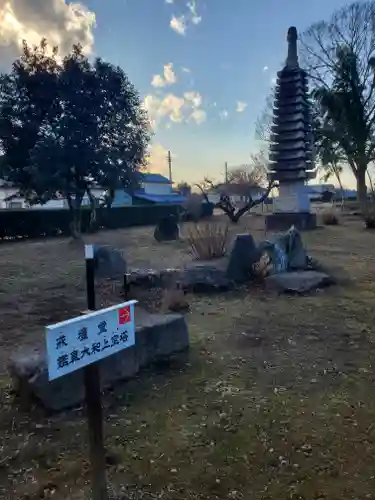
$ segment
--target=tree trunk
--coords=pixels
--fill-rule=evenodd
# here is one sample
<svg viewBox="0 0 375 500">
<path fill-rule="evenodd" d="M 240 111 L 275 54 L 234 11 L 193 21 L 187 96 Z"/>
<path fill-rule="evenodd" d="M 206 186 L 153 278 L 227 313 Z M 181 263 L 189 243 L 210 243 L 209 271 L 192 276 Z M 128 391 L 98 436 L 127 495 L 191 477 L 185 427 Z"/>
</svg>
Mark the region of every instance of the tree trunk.
<svg viewBox="0 0 375 500">
<path fill-rule="evenodd" d="M 90 188 L 87 188 L 87 193 L 90 203 L 90 209 L 91 207 L 90 216 L 90 230 L 94 230 L 96 222 L 96 200 L 92 193 Z"/>
<path fill-rule="evenodd" d="M 361 210 L 366 212 L 367 204 L 367 192 L 366 177 L 367 165 L 358 165 L 356 174 L 357 186 L 357 195 Z"/>
<path fill-rule="evenodd" d="M 74 208 L 73 213 L 71 228 L 71 232 L 73 239 L 77 240 L 81 238 L 81 213 L 80 209 Z"/>
<path fill-rule="evenodd" d="M 372 199 L 375 200 L 375 196 L 373 184 L 370 173 L 369 172 L 367 167 L 366 171 L 369 181 L 371 191 Z"/>
<path fill-rule="evenodd" d="M 341 210 L 344 210 L 344 189 L 342 184 L 341 179 L 339 172 L 336 172 L 336 177 L 339 184 L 341 195 Z"/>
<path fill-rule="evenodd" d="M 79 194 L 75 194 L 73 198 L 71 194 L 67 195 L 69 209 L 71 216 L 71 221 L 70 225 L 71 235 L 74 240 L 77 240 L 81 238 L 81 206 L 83 195 Z"/>
</svg>

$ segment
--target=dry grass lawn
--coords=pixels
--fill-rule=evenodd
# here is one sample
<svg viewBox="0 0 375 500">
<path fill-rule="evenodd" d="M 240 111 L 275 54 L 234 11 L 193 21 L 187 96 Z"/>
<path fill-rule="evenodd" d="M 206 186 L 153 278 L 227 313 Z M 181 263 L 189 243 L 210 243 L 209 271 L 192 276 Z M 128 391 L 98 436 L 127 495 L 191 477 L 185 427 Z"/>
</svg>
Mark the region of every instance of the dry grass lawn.
<svg viewBox="0 0 375 500">
<path fill-rule="evenodd" d="M 267 500 L 271 499 L 338 500 L 375 498 L 375 400 L 374 396 L 375 234 L 364 230 L 357 220 L 345 217 L 340 226 L 322 228 L 303 236 L 310 255 L 318 259 L 339 278 L 339 286 L 304 297 L 273 296 L 254 285 L 229 294 L 206 297 L 190 296 L 191 311 L 187 316 L 192 344 L 188 364 L 151 368 L 137 379 L 118 386 L 104 397 L 106 442 L 110 456 L 108 474 L 113 493 L 132 499 L 228 499 Z M 20 410 L 13 401 L 5 368 L 8 354 L 16 345 L 43 337 L 45 324 L 70 317 L 85 308 L 82 249 L 64 240 L 6 244 L 0 247 L 1 397 L 0 499 L 90 499 L 84 414 L 82 409 L 51 416 L 36 408 L 30 413 Z M 185 242 L 158 244 L 152 240 L 152 227 L 92 235 L 88 240 L 110 243 L 123 249 L 131 267 L 172 267 L 189 258 Z M 248 216 L 242 224 L 249 227 L 262 219 Z M 102 290 L 100 301 L 104 305 L 114 299 Z M 261 230 L 252 229 L 257 240 L 264 236 Z M 236 227 L 237 233 L 247 228 Z"/>
</svg>

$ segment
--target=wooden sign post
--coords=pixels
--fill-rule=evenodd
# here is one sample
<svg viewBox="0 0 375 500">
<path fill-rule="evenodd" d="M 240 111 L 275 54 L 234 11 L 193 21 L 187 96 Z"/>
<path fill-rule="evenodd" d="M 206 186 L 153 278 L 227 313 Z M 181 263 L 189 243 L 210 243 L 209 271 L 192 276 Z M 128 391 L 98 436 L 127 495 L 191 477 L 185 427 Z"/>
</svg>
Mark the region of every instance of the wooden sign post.
<svg viewBox="0 0 375 500">
<path fill-rule="evenodd" d="M 106 477 L 106 462 L 103 433 L 103 420 L 100 381 L 99 363 L 93 363 L 86 366 L 83 371 L 84 378 L 85 398 L 88 428 L 89 453 L 91 468 L 91 474 L 92 496 L 93 500 L 108 500 L 108 491 Z M 85 245 L 86 281 L 87 305 L 89 310 L 94 311 L 96 308 L 95 285 L 95 268 L 94 249 L 93 245 Z"/>
<path fill-rule="evenodd" d="M 87 301 L 88 309 L 93 312 L 54 325 L 46 326 L 46 337 L 49 379 L 50 381 L 82 368 L 83 374 L 88 425 L 89 453 L 91 468 L 92 500 L 108 500 L 105 451 L 103 435 L 103 422 L 99 364 L 102 359 L 134 345 L 135 341 L 134 310 L 135 301 L 130 301 L 104 309 L 96 311 L 95 296 L 95 262 L 94 247 L 90 245 L 85 246 Z"/>
</svg>

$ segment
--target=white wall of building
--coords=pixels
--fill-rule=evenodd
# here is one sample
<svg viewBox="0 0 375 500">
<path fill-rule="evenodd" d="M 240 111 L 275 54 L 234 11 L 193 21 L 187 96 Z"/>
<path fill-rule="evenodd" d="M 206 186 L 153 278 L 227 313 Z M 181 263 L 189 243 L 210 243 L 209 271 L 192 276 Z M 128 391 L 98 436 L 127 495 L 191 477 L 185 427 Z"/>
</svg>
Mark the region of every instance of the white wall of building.
<svg viewBox="0 0 375 500">
<path fill-rule="evenodd" d="M 17 193 L 17 189 L 11 188 L 6 188 L 0 187 L 0 209 L 4 209 L 8 208 L 7 204 L 10 203 L 5 201 L 9 196 L 13 196 Z M 25 203 L 23 199 L 18 199 L 20 200 L 14 200 L 14 202 L 18 201 L 22 206 L 19 208 L 24 208 Z"/>
<path fill-rule="evenodd" d="M 16 195 L 18 191 L 16 188 L 0 187 L 0 209 L 15 209 L 19 208 L 26 209 L 57 209 L 68 208 L 68 203 L 66 199 L 51 200 L 44 204 L 38 204 L 30 206 L 23 197 L 15 197 L 10 200 L 6 201 L 9 197 Z M 103 189 L 93 189 L 92 192 L 95 197 L 99 199 L 103 193 Z M 82 202 L 83 205 L 89 205 L 90 203 L 89 199 L 87 195 L 85 195 Z"/>
<path fill-rule="evenodd" d="M 172 188 L 171 184 L 167 183 L 146 182 L 142 183 L 142 184 L 145 194 L 156 195 L 167 195 L 171 194 L 172 190 Z"/>
</svg>

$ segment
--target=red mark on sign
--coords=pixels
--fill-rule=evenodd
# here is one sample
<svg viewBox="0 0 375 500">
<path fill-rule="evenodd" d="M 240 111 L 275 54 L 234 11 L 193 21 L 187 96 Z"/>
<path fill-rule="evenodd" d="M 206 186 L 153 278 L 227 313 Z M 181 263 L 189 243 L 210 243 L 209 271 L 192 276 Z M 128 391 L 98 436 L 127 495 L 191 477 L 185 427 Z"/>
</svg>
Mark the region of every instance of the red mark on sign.
<svg viewBox="0 0 375 500">
<path fill-rule="evenodd" d="M 118 310 L 118 316 L 119 324 L 122 325 L 131 322 L 131 313 L 130 306 L 126 306 Z"/>
</svg>

